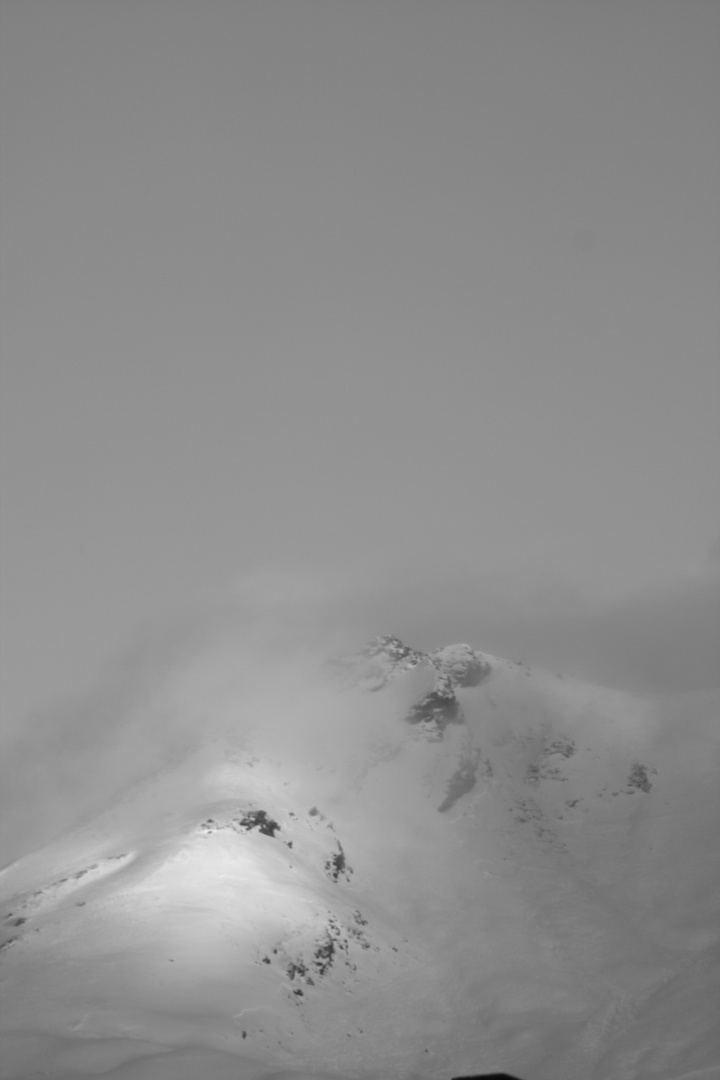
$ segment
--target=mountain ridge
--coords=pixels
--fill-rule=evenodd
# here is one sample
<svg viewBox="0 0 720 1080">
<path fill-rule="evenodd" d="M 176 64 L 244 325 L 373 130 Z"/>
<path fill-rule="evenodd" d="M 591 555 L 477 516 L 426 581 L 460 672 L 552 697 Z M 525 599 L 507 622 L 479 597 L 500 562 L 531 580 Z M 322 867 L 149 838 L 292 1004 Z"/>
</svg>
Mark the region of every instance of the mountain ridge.
<svg viewBox="0 0 720 1080">
<path fill-rule="evenodd" d="M 673 993 L 683 996 L 719 940 L 712 902 L 717 867 L 697 867 L 687 851 L 679 807 L 692 828 L 712 828 L 711 773 L 693 758 L 676 763 L 674 745 L 646 699 L 583 684 L 454 644 L 423 654 L 389 634 L 326 666 L 322 685 L 305 707 L 298 699 L 287 715 L 266 716 L 203 742 L 117 799 L 94 819 L 2 871 L 0 990 L 10 1003 L 3 1024 L 10 1080 L 22 1080 L 40 1066 L 60 1080 L 63 1060 L 84 1075 L 158 1078 L 173 1060 L 178 1079 L 207 1050 L 207 1077 L 224 1076 L 225 1054 L 252 1079 L 295 1068 L 340 1077 L 446 1077 L 487 1067 L 548 1080 L 666 1076 L 704 1053 L 700 1068 L 720 1060 L 720 1049 L 705 1032 L 692 1058 L 681 1038 L 658 1059 L 656 1049 L 633 1043 L 632 1032 L 649 1001 L 666 1014 Z M 659 903 L 654 891 L 665 879 L 668 859 L 693 870 Z M 704 712 L 692 737 L 714 749 Z M 688 774 L 697 781 L 691 798 L 685 785 Z"/>
</svg>

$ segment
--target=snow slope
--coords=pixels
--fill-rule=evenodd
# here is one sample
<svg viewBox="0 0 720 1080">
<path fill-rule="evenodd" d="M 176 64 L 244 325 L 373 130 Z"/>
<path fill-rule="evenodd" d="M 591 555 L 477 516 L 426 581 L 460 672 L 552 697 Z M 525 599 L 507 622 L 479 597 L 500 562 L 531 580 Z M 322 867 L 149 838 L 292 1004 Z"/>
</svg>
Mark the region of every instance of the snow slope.
<svg viewBox="0 0 720 1080">
<path fill-rule="evenodd" d="M 321 691 L 282 713 L 198 742 L 194 749 L 126 790 L 92 819 L 0 874 L 2 1041 L 0 1078 L 9 1079 L 103 1077 L 115 1080 L 253 1080 L 268 1077 L 444 1077 L 499 1069 L 533 1080 L 671 1080 L 720 1077 L 720 938 L 717 827 L 718 699 L 708 694 L 654 700 L 587 685 L 454 645 L 426 656 L 391 638 L 378 638 L 359 654 L 328 664 Z"/>
</svg>

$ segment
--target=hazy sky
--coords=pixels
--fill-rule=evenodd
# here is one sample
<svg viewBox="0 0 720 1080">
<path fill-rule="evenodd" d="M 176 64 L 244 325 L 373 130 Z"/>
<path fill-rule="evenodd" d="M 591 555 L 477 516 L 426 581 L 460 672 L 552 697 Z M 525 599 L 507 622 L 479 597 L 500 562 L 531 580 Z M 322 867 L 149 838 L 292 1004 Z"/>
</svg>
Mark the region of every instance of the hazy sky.
<svg viewBox="0 0 720 1080">
<path fill-rule="evenodd" d="M 635 639 L 662 614 L 682 609 L 686 641 L 704 637 L 717 589 L 720 518 L 720 200 L 719 79 L 720 5 L 711 0 L 83 0 L 4 0 L 2 7 L 2 682 L 4 715 L 11 717 L 88 682 L 134 626 L 264 566 L 311 567 L 378 581 L 399 580 L 398 603 L 428 586 L 426 607 L 447 575 L 490 582 L 533 595 L 530 603 L 514 597 L 480 646 L 499 649 L 512 622 L 532 627 L 536 643 L 547 619 L 572 630 L 584 590 L 616 613 L 602 633 L 617 652 L 616 624 Z M 458 601 L 464 637 L 472 604 L 471 589 Z"/>
</svg>

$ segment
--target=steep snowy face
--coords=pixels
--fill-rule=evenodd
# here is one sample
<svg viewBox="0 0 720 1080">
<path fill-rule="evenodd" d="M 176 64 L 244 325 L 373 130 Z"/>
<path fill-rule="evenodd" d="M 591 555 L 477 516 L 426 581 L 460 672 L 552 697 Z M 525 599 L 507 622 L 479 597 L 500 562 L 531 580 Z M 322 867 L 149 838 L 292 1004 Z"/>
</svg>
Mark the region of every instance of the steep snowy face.
<svg viewBox="0 0 720 1080">
<path fill-rule="evenodd" d="M 720 877 L 714 854 L 718 816 L 716 698 L 657 703 L 534 671 L 458 644 L 423 653 L 387 635 L 328 665 L 323 685 L 287 682 L 282 694 L 237 701 L 237 714 L 252 717 L 126 791 L 91 822 L 1 873 L 3 1080 L 45 1073 L 59 1079 L 106 1075 L 118 1080 L 182 1080 L 306 1076 L 429 1079 L 501 1069 L 537 1080 L 664 1080 L 720 1062 L 720 1047 L 704 996 L 717 987 L 717 893 Z M 688 1013 L 705 1020 L 685 1027 Z"/>
</svg>

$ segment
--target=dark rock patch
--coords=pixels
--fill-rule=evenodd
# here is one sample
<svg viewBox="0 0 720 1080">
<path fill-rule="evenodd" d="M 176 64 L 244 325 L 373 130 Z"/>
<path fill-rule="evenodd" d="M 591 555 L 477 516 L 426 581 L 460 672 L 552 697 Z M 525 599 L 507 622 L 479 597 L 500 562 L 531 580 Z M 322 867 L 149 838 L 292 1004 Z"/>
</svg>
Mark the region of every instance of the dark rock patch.
<svg viewBox="0 0 720 1080">
<path fill-rule="evenodd" d="M 327 876 L 337 883 L 342 874 L 349 881 L 352 874 L 352 868 L 348 865 L 342 845 L 338 842 L 337 846 L 338 850 L 331 855 L 325 862 L 324 867 Z"/>
<path fill-rule="evenodd" d="M 279 823 L 269 817 L 266 811 L 262 810 L 256 810 L 246 813 L 239 821 L 239 825 L 247 831 L 256 828 L 263 834 L 269 836 L 274 837 L 276 832 L 282 828 Z"/>
<path fill-rule="evenodd" d="M 450 724 L 463 722 L 463 716 L 458 702 L 452 689 L 441 687 L 426 694 L 420 701 L 413 705 L 405 718 L 406 722 L 414 726 L 418 726 L 427 737 L 434 741 L 441 741 L 446 727 Z"/>
<path fill-rule="evenodd" d="M 277 832 L 281 830 L 280 824 L 269 816 L 266 810 L 250 810 L 238 816 L 225 821 L 220 821 L 210 818 L 201 823 L 200 828 L 205 834 L 209 834 L 226 829 L 248 832 L 257 828 L 263 835 L 274 837 Z"/>
<path fill-rule="evenodd" d="M 636 762 L 631 767 L 627 782 L 629 791 L 639 790 L 646 793 L 650 791 L 653 785 L 648 776 L 649 772 L 656 773 L 656 770 L 648 766 Z"/>
</svg>

